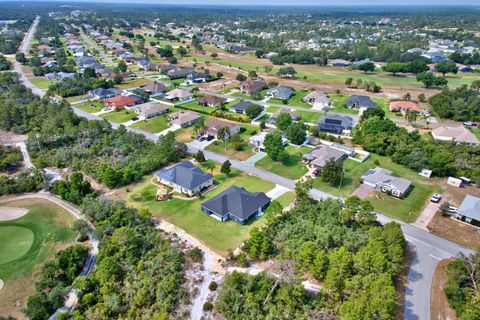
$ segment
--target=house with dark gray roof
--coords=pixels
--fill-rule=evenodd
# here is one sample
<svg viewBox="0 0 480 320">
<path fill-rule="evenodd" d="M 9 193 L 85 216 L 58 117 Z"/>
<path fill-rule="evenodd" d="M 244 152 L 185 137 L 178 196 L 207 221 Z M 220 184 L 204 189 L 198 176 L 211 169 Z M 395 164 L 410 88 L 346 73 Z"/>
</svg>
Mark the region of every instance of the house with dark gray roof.
<svg viewBox="0 0 480 320">
<path fill-rule="evenodd" d="M 213 186 L 213 177 L 210 173 L 205 173 L 191 162 L 189 161 L 183 161 L 173 166 L 161 171 L 156 174 L 158 181 L 162 184 L 171 187 L 176 191 L 191 197 L 200 194 Z"/>
<path fill-rule="evenodd" d="M 120 90 L 119 90 L 115 88 L 107 88 L 109 89 L 102 88 L 99 88 L 91 90 L 87 93 L 93 98 L 100 99 L 105 99 L 114 97 L 120 95 Z"/>
<path fill-rule="evenodd" d="M 325 166 L 328 161 L 332 159 L 335 161 L 339 162 L 346 158 L 347 158 L 347 153 L 342 150 L 330 146 L 324 145 L 320 145 L 315 148 L 307 153 L 303 156 L 304 162 L 310 167 L 321 169 Z"/>
<path fill-rule="evenodd" d="M 480 198 L 470 195 L 466 195 L 460 207 L 459 207 L 455 216 L 457 219 L 464 220 L 465 222 L 477 225 L 480 225 Z"/>
<path fill-rule="evenodd" d="M 366 108 L 370 108 L 377 107 L 377 103 L 371 100 L 371 98 L 367 96 L 357 95 L 353 95 L 348 98 L 348 99 L 346 103 L 346 107 L 351 108 L 359 108 L 357 109 Z"/>
<path fill-rule="evenodd" d="M 193 72 L 193 68 L 188 67 L 186 68 L 182 68 L 169 70 L 167 73 L 167 76 L 171 79 L 185 78 L 190 74 Z"/>
<path fill-rule="evenodd" d="M 230 110 L 237 113 L 244 114 L 246 113 L 246 110 L 249 106 L 254 105 L 252 102 L 248 101 L 242 101 L 238 103 L 229 107 Z M 264 109 L 263 106 L 260 106 L 262 110 Z"/>
<path fill-rule="evenodd" d="M 286 100 L 290 99 L 291 96 L 295 94 L 295 90 L 293 88 L 285 86 L 277 86 L 277 87 L 267 90 L 267 95 L 271 97 L 271 98 L 275 98 L 281 100 Z"/>
<path fill-rule="evenodd" d="M 351 117 L 336 114 L 332 115 L 329 115 L 318 118 L 317 124 L 321 132 L 325 132 L 337 134 L 343 134 L 344 131 L 352 129 L 354 125 L 354 121 Z"/>
<path fill-rule="evenodd" d="M 264 212 L 271 202 L 271 199 L 262 192 L 258 192 L 252 193 L 243 188 L 235 186 L 231 186 L 216 196 L 208 200 L 201 204 L 202 211 L 221 221 L 225 221 L 231 219 L 241 224 L 244 224 L 253 219 L 261 216 Z"/>
<path fill-rule="evenodd" d="M 361 183 L 372 187 L 376 190 L 385 193 L 389 194 L 398 198 L 402 198 L 406 196 L 412 188 L 412 184 L 410 180 L 393 176 L 391 170 L 384 169 L 377 166 L 376 168 L 368 170 L 361 178 Z"/>
</svg>

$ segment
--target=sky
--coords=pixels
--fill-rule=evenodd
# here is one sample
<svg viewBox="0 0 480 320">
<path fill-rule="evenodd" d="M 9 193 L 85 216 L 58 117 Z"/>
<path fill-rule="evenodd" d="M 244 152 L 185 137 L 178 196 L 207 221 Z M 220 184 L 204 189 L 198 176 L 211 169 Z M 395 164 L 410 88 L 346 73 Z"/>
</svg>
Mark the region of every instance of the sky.
<svg viewBox="0 0 480 320">
<path fill-rule="evenodd" d="M 144 3 L 167 4 L 188 5 L 192 4 L 201 5 L 283 5 L 296 6 L 300 5 L 317 6 L 357 6 L 361 5 L 365 6 L 408 5 L 445 5 L 452 6 L 473 5 L 480 6 L 480 0 L 396 0 L 391 2 L 383 0 L 244 0 L 240 1 L 216 0 L 131 0 L 100 0 L 96 1 L 92 0 L 57 0 L 55 1 L 68 2 L 102 2 L 125 3 Z"/>
</svg>

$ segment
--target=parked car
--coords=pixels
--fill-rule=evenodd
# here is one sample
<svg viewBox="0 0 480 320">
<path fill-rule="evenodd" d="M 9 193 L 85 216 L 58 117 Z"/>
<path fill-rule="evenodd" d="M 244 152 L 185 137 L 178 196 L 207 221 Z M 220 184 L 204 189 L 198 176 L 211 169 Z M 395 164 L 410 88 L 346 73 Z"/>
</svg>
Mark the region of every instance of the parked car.
<svg viewBox="0 0 480 320">
<path fill-rule="evenodd" d="M 458 208 L 453 206 L 449 206 L 446 211 L 451 214 L 456 214 L 458 209 Z"/>
<path fill-rule="evenodd" d="M 463 123 L 465 126 L 469 126 L 472 127 L 478 125 L 474 122 L 470 121 L 467 121 Z"/>
<path fill-rule="evenodd" d="M 434 203 L 439 203 L 442 198 L 442 196 L 440 194 L 436 193 L 430 198 L 430 201 Z"/>
<path fill-rule="evenodd" d="M 204 136 L 199 136 L 195 139 L 200 142 L 201 142 L 206 140 L 208 138 Z"/>
<path fill-rule="evenodd" d="M 139 117 L 134 117 L 130 120 L 135 121 L 139 120 Z"/>
<path fill-rule="evenodd" d="M 214 139 L 215 137 L 211 135 L 208 135 L 206 139 L 208 141 L 210 141 Z"/>
<path fill-rule="evenodd" d="M 103 111 L 110 111 L 111 110 L 110 107 L 105 107 L 104 106 Z"/>
</svg>

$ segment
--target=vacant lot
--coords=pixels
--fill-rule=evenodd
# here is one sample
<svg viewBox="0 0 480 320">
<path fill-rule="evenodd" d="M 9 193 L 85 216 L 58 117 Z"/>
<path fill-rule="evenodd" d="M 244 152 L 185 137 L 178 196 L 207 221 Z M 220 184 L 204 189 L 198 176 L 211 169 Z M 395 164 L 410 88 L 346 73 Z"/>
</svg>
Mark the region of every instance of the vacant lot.
<svg viewBox="0 0 480 320">
<path fill-rule="evenodd" d="M 218 163 L 214 172 L 214 176 L 217 187 L 203 196 L 199 199 L 173 199 L 163 202 L 155 201 L 154 198 L 157 187 L 150 182 L 150 177 L 143 183 L 137 186 L 130 194 L 129 203 L 137 207 L 148 208 L 153 215 L 159 217 L 168 221 L 183 229 L 222 255 L 226 255 L 228 250 L 237 248 L 242 242 L 248 238 L 250 230 L 255 226 L 260 226 L 263 222 L 263 218 L 254 221 L 247 225 L 241 225 L 231 221 L 221 222 L 201 212 L 200 207 L 201 203 L 215 196 L 232 185 L 246 188 L 248 191 L 257 192 L 261 191 L 266 192 L 275 186 L 271 183 L 260 179 L 256 177 L 247 175 L 236 170 L 232 171 L 231 175 L 227 177 L 219 172 L 220 165 Z"/>
<path fill-rule="evenodd" d="M 437 267 L 435 271 L 432 283 L 431 292 L 430 303 L 431 315 L 431 319 L 440 320 L 456 320 L 456 315 L 455 311 L 449 305 L 447 297 L 445 294 L 444 290 L 447 284 L 448 279 L 447 270 L 448 265 L 454 260 L 444 259 L 438 263 Z"/>
<path fill-rule="evenodd" d="M 40 266 L 54 255 L 59 250 L 73 243 L 75 234 L 71 229 L 74 219 L 67 211 L 48 201 L 38 199 L 15 201 L 0 204 L 6 206 L 21 207 L 29 209 L 28 214 L 16 220 L 0 222 L 0 279 L 5 280 L 5 286 L 0 292 L 0 306 L 1 314 L 5 316 L 10 315 L 20 318 L 24 318 L 21 309 L 25 307 L 27 298 L 34 290 L 34 276 Z"/>
<path fill-rule="evenodd" d="M 118 123 L 124 123 L 129 121 L 134 117 L 138 115 L 133 111 L 131 110 L 115 110 L 101 115 L 101 118 L 102 117 L 110 121 Z"/>
<path fill-rule="evenodd" d="M 430 231 L 432 233 L 449 240 L 463 245 L 469 248 L 476 250 L 480 249 L 480 228 L 477 228 L 468 224 L 449 217 L 444 216 L 443 217 L 441 213 L 437 213 L 433 218 L 427 227 Z"/>
<path fill-rule="evenodd" d="M 168 121 L 165 115 L 161 115 L 148 120 L 142 120 L 137 122 L 132 125 L 131 126 L 131 127 L 136 128 L 150 132 L 155 133 L 161 132 L 169 127 Z"/>
<path fill-rule="evenodd" d="M 268 156 L 262 159 L 255 164 L 255 166 L 260 167 L 266 170 L 287 178 L 292 179 L 299 179 L 308 172 L 307 167 L 300 162 L 304 154 L 312 149 L 305 147 L 296 148 L 292 146 L 287 146 L 285 150 L 288 156 L 286 158 L 283 162 L 278 162 L 274 161 Z"/>
<path fill-rule="evenodd" d="M 101 111 L 105 106 L 104 102 L 101 100 L 91 100 L 75 105 L 76 109 L 77 108 L 90 113 L 95 113 Z"/>
</svg>

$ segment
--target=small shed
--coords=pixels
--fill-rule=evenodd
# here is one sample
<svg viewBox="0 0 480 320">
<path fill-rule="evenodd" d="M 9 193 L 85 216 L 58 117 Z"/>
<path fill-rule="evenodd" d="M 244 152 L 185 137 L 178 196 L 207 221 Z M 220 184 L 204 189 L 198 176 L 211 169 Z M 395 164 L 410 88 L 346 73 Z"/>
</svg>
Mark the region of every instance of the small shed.
<svg viewBox="0 0 480 320">
<path fill-rule="evenodd" d="M 418 174 L 421 176 L 426 178 L 430 178 L 432 174 L 432 170 L 425 169 L 421 169 L 423 170 Z"/>
<path fill-rule="evenodd" d="M 460 179 L 452 177 L 448 177 L 447 184 L 455 187 L 459 188 L 463 186 L 463 181 Z"/>
</svg>

